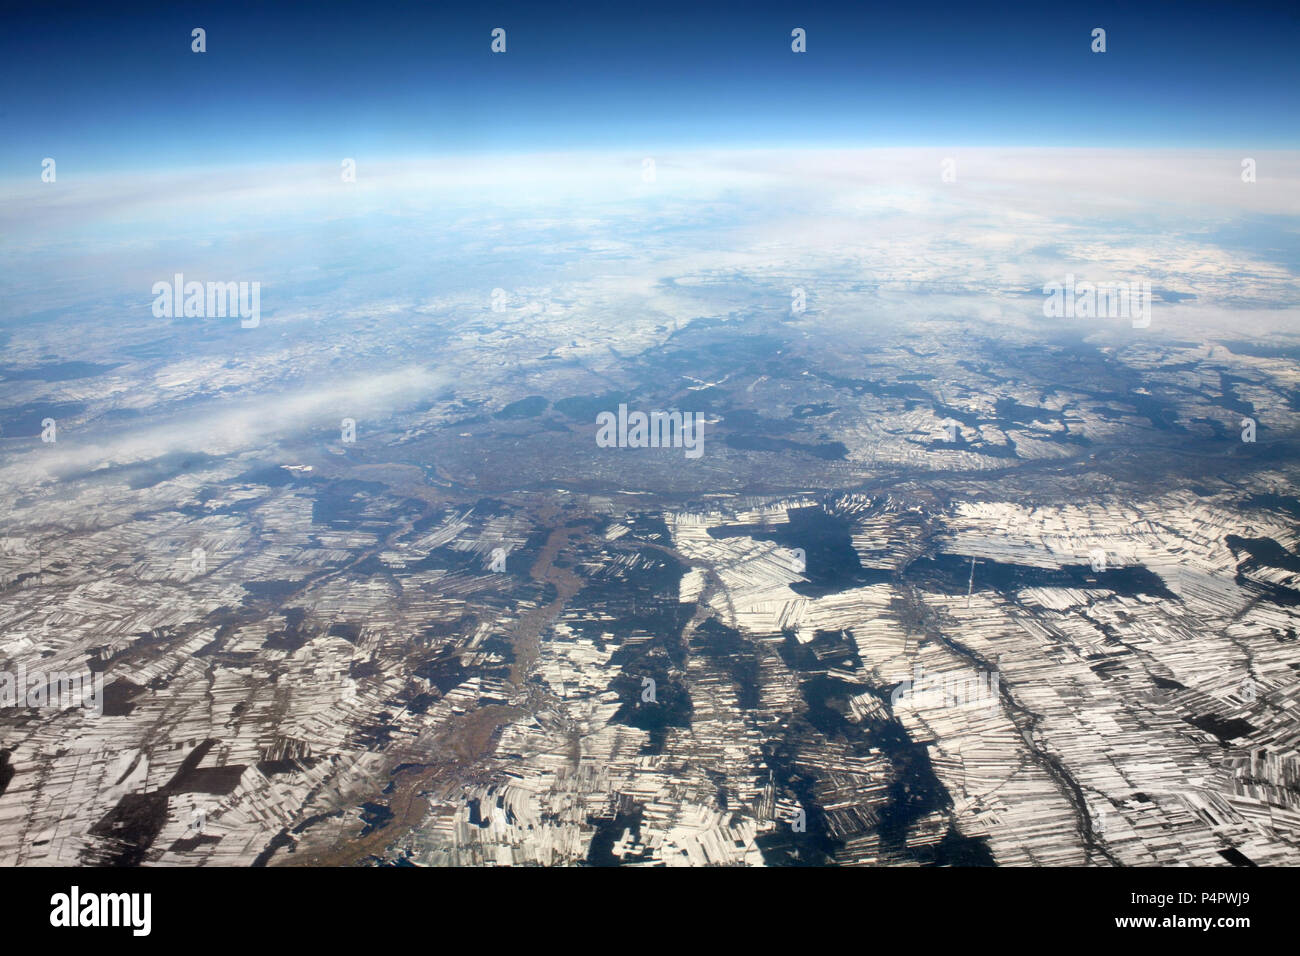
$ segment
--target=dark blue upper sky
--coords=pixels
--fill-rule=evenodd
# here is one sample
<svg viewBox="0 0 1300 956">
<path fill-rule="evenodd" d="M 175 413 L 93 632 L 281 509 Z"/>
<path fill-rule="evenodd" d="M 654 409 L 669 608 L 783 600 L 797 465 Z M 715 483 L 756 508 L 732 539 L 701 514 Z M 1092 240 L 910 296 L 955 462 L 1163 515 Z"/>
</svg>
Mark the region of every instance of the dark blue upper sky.
<svg viewBox="0 0 1300 956">
<path fill-rule="evenodd" d="M 897 145 L 1196 146 L 1252 150 L 1295 147 L 1300 137 L 1300 5 L 1169 3 L 736 3 L 703 5 L 654 2 L 442 5 L 434 2 L 220 3 L 150 5 L 29 3 L 5 15 L 0 34 L 0 175 L 25 175 L 53 155 L 61 172 L 357 157 L 371 159 L 471 151 L 517 152 L 595 148 L 638 152 L 677 147 Z M 499 26 L 508 30 L 508 53 L 491 54 L 489 31 Z M 207 53 L 190 52 L 190 30 L 199 25 L 207 30 Z M 1090 52 L 1090 32 L 1097 25 L 1107 29 L 1107 53 Z M 790 30 L 807 29 L 808 53 L 791 53 Z"/>
</svg>

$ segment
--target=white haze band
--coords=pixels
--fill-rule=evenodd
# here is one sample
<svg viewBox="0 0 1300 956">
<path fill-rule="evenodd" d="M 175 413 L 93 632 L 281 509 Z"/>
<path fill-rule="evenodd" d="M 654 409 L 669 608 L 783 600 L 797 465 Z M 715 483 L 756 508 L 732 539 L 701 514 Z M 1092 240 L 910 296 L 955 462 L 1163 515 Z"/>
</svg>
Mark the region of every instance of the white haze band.
<svg viewBox="0 0 1300 956">
<path fill-rule="evenodd" d="M 185 281 L 182 273 L 176 273 L 171 284 L 162 280 L 153 284 L 151 292 L 155 297 L 152 308 L 155 318 L 191 318 L 240 316 L 242 328 L 256 328 L 260 323 L 260 282 L 211 282 Z"/>
<path fill-rule="evenodd" d="M 599 427 L 596 438 L 597 446 L 603 448 L 684 448 L 686 459 L 697 459 L 703 454 L 704 413 L 652 411 L 648 414 L 640 411 L 628 412 L 626 404 L 619 404 L 617 418 L 613 412 L 600 412 L 596 417 L 596 423 Z"/>
</svg>

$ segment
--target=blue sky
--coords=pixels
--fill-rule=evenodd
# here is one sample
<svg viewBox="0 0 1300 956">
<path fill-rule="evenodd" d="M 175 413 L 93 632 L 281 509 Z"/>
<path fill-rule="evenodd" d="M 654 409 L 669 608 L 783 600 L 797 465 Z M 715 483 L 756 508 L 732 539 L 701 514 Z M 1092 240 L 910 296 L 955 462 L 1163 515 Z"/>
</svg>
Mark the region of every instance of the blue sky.
<svg viewBox="0 0 1300 956">
<path fill-rule="evenodd" d="M 53 155 L 61 177 L 84 172 L 328 159 L 585 149 L 645 152 L 666 148 L 774 146 L 1198 146 L 1250 150 L 1295 147 L 1300 137 L 1300 16 L 1295 5 L 1172 3 L 901 4 L 733 3 L 728 4 L 588 3 L 457 5 L 370 2 L 285 5 L 225 1 L 207 4 L 32 4 L 7 14 L 0 35 L 0 174 L 22 176 Z M 489 31 L 498 25 L 508 31 L 508 53 L 491 54 Z M 807 29 L 808 53 L 790 52 L 790 29 Z M 207 53 L 190 52 L 190 29 L 207 29 Z M 1107 29 L 1107 53 L 1090 52 L 1091 29 Z"/>
</svg>

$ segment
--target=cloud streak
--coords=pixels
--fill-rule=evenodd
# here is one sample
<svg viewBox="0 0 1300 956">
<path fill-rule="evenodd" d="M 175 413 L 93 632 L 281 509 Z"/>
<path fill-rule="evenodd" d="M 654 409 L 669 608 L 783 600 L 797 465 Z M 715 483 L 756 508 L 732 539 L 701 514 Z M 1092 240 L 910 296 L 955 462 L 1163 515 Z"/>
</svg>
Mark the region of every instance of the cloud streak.
<svg viewBox="0 0 1300 956">
<path fill-rule="evenodd" d="M 209 401 L 176 419 L 140 429 L 101 432 L 101 425 L 60 429 L 57 442 L 34 448 L 0 471 L 0 486 L 18 488 L 115 467 L 143 463 L 177 453 L 204 454 L 217 457 L 247 453 L 286 439 L 298 439 L 325 430 L 338 436 L 342 417 L 356 419 L 359 434 L 364 436 L 367 420 L 382 420 L 421 401 L 431 403 L 450 378 L 423 368 L 409 367 L 379 374 L 355 376 L 329 386 L 263 394 L 243 399 L 231 407 L 225 402 Z"/>
</svg>

